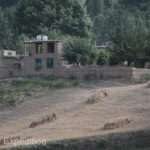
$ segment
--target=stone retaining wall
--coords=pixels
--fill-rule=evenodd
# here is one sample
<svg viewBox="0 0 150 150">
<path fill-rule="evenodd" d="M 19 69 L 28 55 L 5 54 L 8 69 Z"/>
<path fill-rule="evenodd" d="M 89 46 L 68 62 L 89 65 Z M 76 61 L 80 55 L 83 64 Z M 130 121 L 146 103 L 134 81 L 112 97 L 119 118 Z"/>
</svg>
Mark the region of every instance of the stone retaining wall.
<svg viewBox="0 0 150 150">
<path fill-rule="evenodd" d="M 132 73 L 132 68 L 124 67 L 105 67 L 93 66 L 89 67 L 91 66 L 87 67 L 79 67 L 63 68 L 59 68 L 55 70 L 54 75 L 56 76 L 69 77 L 73 77 L 81 79 L 107 79 L 112 78 L 110 79 L 117 78 L 131 79 Z"/>
<path fill-rule="evenodd" d="M 133 68 L 132 75 L 132 79 L 135 80 L 139 80 L 143 75 L 148 74 L 150 75 L 150 69 L 145 69 L 137 68 Z"/>
<path fill-rule="evenodd" d="M 108 66 L 101 67 L 97 66 L 90 66 L 84 67 L 80 66 L 76 67 L 71 67 L 69 68 L 61 66 L 53 69 L 44 69 L 41 71 L 35 71 L 34 66 L 32 61 L 33 61 L 32 59 L 24 58 L 23 62 L 24 62 L 23 66 L 22 66 L 21 70 L 15 71 L 14 70 L 12 75 L 10 74 L 11 68 L 9 67 L 4 66 L 0 66 L 0 79 L 11 77 L 24 76 L 30 76 L 34 75 L 39 76 L 37 75 L 45 76 L 49 76 L 53 75 L 53 76 L 69 78 L 72 77 L 80 79 L 111 79 L 118 78 L 130 80 L 132 79 L 135 80 L 139 80 L 143 74 L 150 74 L 150 69 L 140 69 L 127 67 L 115 66 L 112 67 Z"/>
<path fill-rule="evenodd" d="M 10 74 L 9 69 L 9 68 L 5 66 L 0 66 L 0 79 L 7 78 L 9 77 L 9 72 Z"/>
</svg>

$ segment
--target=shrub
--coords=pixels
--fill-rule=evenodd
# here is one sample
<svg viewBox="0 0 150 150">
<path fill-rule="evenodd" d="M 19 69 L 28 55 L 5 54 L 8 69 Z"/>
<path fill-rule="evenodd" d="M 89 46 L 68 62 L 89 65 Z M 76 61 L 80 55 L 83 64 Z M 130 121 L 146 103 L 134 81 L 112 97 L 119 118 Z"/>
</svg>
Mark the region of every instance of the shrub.
<svg viewBox="0 0 150 150">
<path fill-rule="evenodd" d="M 28 83 L 30 83 L 26 80 L 14 80 L 10 83 L 14 86 L 22 86 Z"/>
<path fill-rule="evenodd" d="M 85 74 L 84 77 L 85 80 L 92 80 L 97 79 L 97 74 L 95 73 L 88 73 L 90 74 Z"/>
<path fill-rule="evenodd" d="M 40 71 L 42 68 L 42 64 L 37 64 L 36 63 L 35 68 L 36 71 Z"/>
<path fill-rule="evenodd" d="M 145 82 L 150 81 L 150 74 L 145 74 L 141 76 L 140 81 L 140 82 L 144 83 Z"/>
<path fill-rule="evenodd" d="M 5 90 L 2 88 L 0 88 L 0 95 L 5 93 Z"/>
<path fill-rule="evenodd" d="M 78 78 L 73 75 L 72 74 L 69 78 L 70 80 L 74 80 Z"/>
<path fill-rule="evenodd" d="M 94 64 L 92 65 L 96 64 L 98 53 L 97 49 L 95 48 L 97 47 L 93 47 L 91 51 L 89 53 L 89 64 Z"/>
<path fill-rule="evenodd" d="M 121 62 L 120 58 L 117 54 L 112 52 L 109 57 L 109 65 L 117 65 Z"/>
<path fill-rule="evenodd" d="M 73 86 L 78 86 L 79 84 L 79 80 L 78 82 L 77 80 L 73 82 Z"/>
<path fill-rule="evenodd" d="M 101 50 L 98 55 L 97 64 L 98 65 L 102 66 L 108 64 L 108 54 L 105 50 Z"/>
</svg>

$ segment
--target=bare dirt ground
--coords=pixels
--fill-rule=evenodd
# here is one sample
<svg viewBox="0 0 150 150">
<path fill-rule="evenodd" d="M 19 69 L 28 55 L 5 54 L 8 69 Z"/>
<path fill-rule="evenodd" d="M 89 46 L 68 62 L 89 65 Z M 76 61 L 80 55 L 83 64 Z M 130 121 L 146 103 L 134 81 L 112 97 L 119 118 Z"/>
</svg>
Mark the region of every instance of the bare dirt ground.
<svg viewBox="0 0 150 150">
<path fill-rule="evenodd" d="M 48 141 L 58 140 L 62 139 L 78 137 L 91 136 L 95 135 L 106 134 L 114 132 L 118 132 L 150 128 L 150 88 L 146 88 L 146 84 L 133 85 L 123 82 L 114 80 L 112 81 L 102 81 L 93 83 L 85 84 L 81 84 L 83 86 L 53 91 L 46 95 L 41 97 L 31 98 L 27 100 L 21 104 L 10 110 L 11 109 L 0 110 L 0 139 L 12 135 L 21 135 L 21 138 L 24 139 L 30 136 L 39 139 L 45 139 Z M 133 121 L 129 124 L 121 128 L 116 129 L 112 130 L 104 130 L 102 129 L 105 123 L 120 119 L 121 118 L 128 118 Z M 56 113 L 57 117 L 57 120 L 51 123 L 44 124 L 43 126 L 39 126 L 35 128 L 29 128 L 31 122 L 39 119 L 51 113 Z M 103 90 L 107 90 L 108 96 L 102 99 L 99 103 L 93 104 L 87 104 L 86 102 L 89 97 L 94 94 Z"/>
</svg>

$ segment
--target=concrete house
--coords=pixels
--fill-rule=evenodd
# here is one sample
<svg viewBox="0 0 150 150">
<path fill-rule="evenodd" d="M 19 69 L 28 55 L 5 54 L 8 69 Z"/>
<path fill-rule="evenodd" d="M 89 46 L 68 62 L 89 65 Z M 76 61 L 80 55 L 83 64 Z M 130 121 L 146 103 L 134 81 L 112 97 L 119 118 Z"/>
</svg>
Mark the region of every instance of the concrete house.
<svg viewBox="0 0 150 150">
<path fill-rule="evenodd" d="M 62 42 L 58 40 L 45 40 L 47 41 L 40 40 L 42 41 L 26 41 L 22 42 L 24 43 L 24 65 L 26 65 L 26 58 L 29 62 L 30 60 L 30 69 L 36 71 L 45 73 L 50 70 L 54 69 L 60 66 L 61 64 L 62 45 Z M 26 46 L 27 44 L 31 44 L 31 49 L 28 55 L 27 54 Z"/>
<path fill-rule="evenodd" d="M 48 75 L 53 74 L 54 70 L 58 69 L 61 65 L 61 63 L 62 57 L 61 59 L 62 51 L 62 42 L 58 40 L 36 40 L 34 41 L 24 41 L 24 54 L 22 55 L 16 55 L 16 52 L 14 51 L 4 51 L 3 54 L 3 58 L 2 63 L 8 68 L 7 75 L 8 76 L 17 76 L 36 75 Z M 29 50 L 29 46 L 30 44 L 30 48 Z M 4 68 L 5 70 L 7 69 L 5 68 Z"/>
</svg>

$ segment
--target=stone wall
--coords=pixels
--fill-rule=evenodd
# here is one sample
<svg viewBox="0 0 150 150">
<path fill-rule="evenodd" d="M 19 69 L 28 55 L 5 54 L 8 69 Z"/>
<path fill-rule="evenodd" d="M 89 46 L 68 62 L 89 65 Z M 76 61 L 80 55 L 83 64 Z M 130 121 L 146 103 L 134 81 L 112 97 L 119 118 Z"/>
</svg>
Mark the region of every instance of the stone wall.
<svg viewBox="0 0 150 150">
<path fill-rule="evenodd" d="M 76 67 L 69 67 L 69 68 L 62 66 L 57 67 L 52 69 L 48 69 L 44 67 L 43 68 L 41 71 L 36 71 L 34 67 L 35 60 L 31 57 L 24 57 L 21 59 L 22 65 L 22 66 L 20 70 L 13 70 L 13 74 L 10 74 L 12 69 L 10 65 L 9 67 L 4 66 L 0 66 L 0 79 L 4 78 L 22 76 L 35 76 L 33 75 L 40 76 L 38 75 L 45 76 L 49 76 L 53 75 L 53 76 L 69 78 L 72 77 L 80 79 L 113 79 L 117 78 L 131 80 L 131 79 L 135 80 L 139 80 L 143 74 L 150 74 L 150 69 L 140 69 L 127 67 L 115 66 L 112 67 L 108 66 L 101 67 L 97 66 L 90 66 L 84 67 L 80 66 Z"/>
<path fill-rule="evenodd" d="M 148 69 L 150 69 L 150 62 L 146 62 L 145 64 L 145 68 Z"/>
<path fill-rule="evenodd" d="M 23 65 L 20 71 L 16 71 L 14 72 L 14 76 L 29 76 L 33 75 L 39 76 L 37 75 L 45 76 L 49 76 L 53 75 L 53 76 L 69 78 L 72 77 L 80 79 L 107 79 L 112 78 L 110 79 L 116 78 L 131 79 L 132 75 L 132 68 L 126 67 L 114 66 L 116 67 L 106 67 L 92 66 L 84 67 L 80 66 L 76 67 L 72 67 L 68 68 L 63 66 L 56 67 L 52 69 L 47 69 L 49 68 L 43 67 L 41 71 L 36 71 L 34 65 L 34 59 L 33 59 L 30 57 L 24 57 L 22 61 L 23 61 Z M 43 64 L 44 67 L 47 64 Z"/>
<path fill-rule="evenodd" d="M 136 81 L 137 80 L 138 80 L 143 76 L 141 75 L 149 74 L 150 76 L 150 69 L 145 69 L 137 68 L 133 68 L 132 71 L 132 79 Z"/>
<path fill-rule="evenodd" d="M 17 70 L 13 71 L 13 76 L 29 76 L 33 75 L 39 76 L 37 75 L 49 76 L 53 75 L 53 76 L 69 78 L 70 77 L 74 77 L 80 79 L 101 79 L 118 78 L 131 79 L 132 75 L 132 68 L 126 67 L 114 66 L 116 67 L 108 67 L 90 66 L 84 67 L 80 66 L 72 67 L 68 68 L 63 66 L 55 67 L 53 69 L 49 69 L 45 67 L 42 67 L 42 70 L 38 71 L 35 70 L 35 65 L 34 67 L 35 61 L 32 57 L 23 57 L 25 58 L 21 59 L 22 65 L 21 70 Z M 43 60 L 43 66 L 47 66 L 46 65 Z"/>
<path fill-rule="evenodd" d="M 74 67 L 66 68 L 61 67 L 56 69 L 53 73 L 55 76 L 69 77 L 73 77 L 81 79 L 109 79 L 109 78 L 111 79 L 118 78 L 131 79 L 132 73 L 132 68 L 124 67 L 117 67 L 119 66 L 113 67 L 105 67 L 93 66 L 89 66 L 87 67 Z"/>
<path fill-rule="evenodd" d="M 5 66 L 0 65 L 0 79 L 6 78 L 9 77 L 9 72 L 10 74 L 9 69 L 9 68 Z"/>
</svg>

